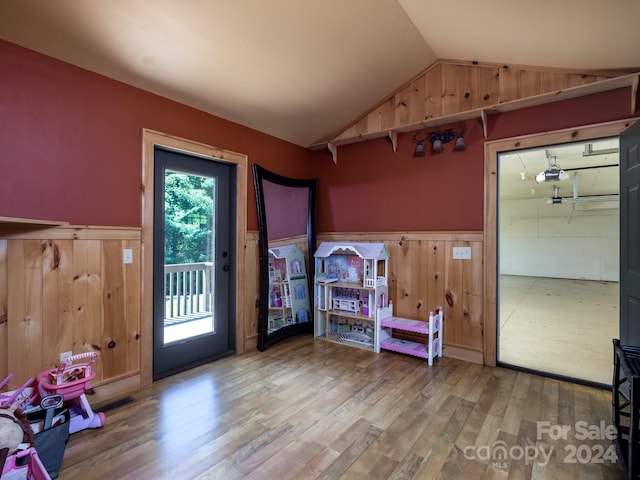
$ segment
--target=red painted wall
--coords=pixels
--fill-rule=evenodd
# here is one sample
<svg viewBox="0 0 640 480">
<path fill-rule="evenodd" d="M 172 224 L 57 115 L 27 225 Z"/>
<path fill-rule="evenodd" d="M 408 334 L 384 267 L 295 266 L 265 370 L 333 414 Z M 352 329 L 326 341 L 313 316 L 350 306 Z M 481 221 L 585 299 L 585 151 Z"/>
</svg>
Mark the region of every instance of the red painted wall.
<svg viewBox="0 0 640 480">
<path fill-rule="evenodd" d="M 268 169 L 291 177 L 304 178 L 313 176 L 314 170 L 310 152 L 303 148 L 135 88 L 0 40 L 0 203 L 0 216 L 22 217 L 66 221 L 76 225 L 128 226 L 137 227 L 141 226 L 140 187 L 141 183 L 142 129 L 147 128 L 248 155 L 250 164 L 255 162 Z M 251 167 L 248 171 L 248 230 L 258 230 Z"/>
<path fill-rule="evenodd" d="M 452 152 L 452 143 L 445 145 L 442 154 L 413 157 L 415 145 L 412 141 L 413 133 L 398 134 L 398 152 L 394 153 L 389 141 L 383 138 L 338 147 L 338 165 L 333 164 L 328 151 L 314 152 L 319 180 L 318 231 L 357 232 L 483 230 L 484 179 L 484 137 L 480 119 L 466 122 L 467 130 L 465 137 L 467 150 L 463 152 Z M 622 89 L 511 112 L 488 116 L 488 140 L 495 140 L 604 122 L 631 117 L 630 109 L 631 101 L 629 88 Z"/>
<path fill-rule="evenodd" d="M 478 120 L 467 121 L 466 152 L 453 152 L 449 143 L 442 154 L 415 159 L 411 133 L 399 135 L 397 155 L 386 138 L 339 147 L 337 166 L 326 152 L 312 152 L 289 143 L 0 40 L 0 214 L 0 215 L 66 221 L 76 225 L 141 226 L 140 200 L 142 127 L 246 154 L 249 160 L 279 174 L 299 178 L 318 177 L 318 231 L 416 231 L 481 230 L 483 225 L 483 183 L 484 141 L 481 124 Z M 629 88 L 489 117 L 488 132 L 490 140 L 596 123 L 630 117 Z M 248 168 L 248 230 L 258 230 L 252 174 Z"/>
</svg>

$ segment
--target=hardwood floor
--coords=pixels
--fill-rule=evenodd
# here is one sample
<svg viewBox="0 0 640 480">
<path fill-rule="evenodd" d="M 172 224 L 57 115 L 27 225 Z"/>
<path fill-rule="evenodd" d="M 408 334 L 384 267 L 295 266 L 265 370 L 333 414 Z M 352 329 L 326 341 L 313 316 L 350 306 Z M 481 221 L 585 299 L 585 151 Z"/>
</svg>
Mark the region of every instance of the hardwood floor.
<svg viewBox="0 0 640 480">
<path fill-rule="evenodd" d="M 605 456 L 612 444 L 600 427 L 611 425 L 611 392 L 499 368 L 485 367 L 448 358 L 437 359 L 431 368 L 423 360 L 389 352 L 376 354 L 303 336 L 286 341 L 262 353 L 256 351 L 240 356 L 230 357 L 163 380 L 132 397 L 135 401 L 107 412 L 106 427 L 74 433 L 68 443 L 60 479 L 272 479 L 537 479 L 581 478 L 596 479 L 623 479 L 622 467 Z M 555 434 L 562 428 L 568 429 L 564 439 Z M 592 439 L 580 438 L 587 432 Z"/>
</svg>

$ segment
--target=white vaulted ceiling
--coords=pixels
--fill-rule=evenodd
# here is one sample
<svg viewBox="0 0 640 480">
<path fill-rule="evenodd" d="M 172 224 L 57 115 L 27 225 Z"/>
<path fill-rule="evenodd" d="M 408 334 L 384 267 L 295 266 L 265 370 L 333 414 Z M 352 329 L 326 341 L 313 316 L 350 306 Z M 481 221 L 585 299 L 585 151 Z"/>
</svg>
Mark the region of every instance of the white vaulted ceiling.
<svg viewBox="0 0 640 480">
<path fill-rule="evenodd" d="M 325 0 L 313 2 L 305 0 L 0 0 L 0 38 L 16 44 L 149 91 L 302 146 L 331 138 L 383 99 L 440 59 L 565 68 L 580 70 L 640 71 L 640 2 L 633 0 L 462 0 L 451 2 L 427 0 Z"/>
</svg>

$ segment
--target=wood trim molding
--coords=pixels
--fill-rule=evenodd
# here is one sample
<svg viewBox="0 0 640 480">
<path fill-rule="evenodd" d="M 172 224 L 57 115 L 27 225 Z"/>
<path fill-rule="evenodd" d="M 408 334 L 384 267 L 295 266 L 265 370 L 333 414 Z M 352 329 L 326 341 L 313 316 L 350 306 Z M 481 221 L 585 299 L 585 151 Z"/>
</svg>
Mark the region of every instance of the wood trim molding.
<svg viewBox="0 0 640 480">
<path fill-rule="evenodd" d="M 68 226 L 68 225 L 34 229 L 17 225 L 12 225 L 0 224 L 0 238 L 7 239 L 24 239 L 71 240 L 140 240 L 141 234 L 140 228 L 136 227 L 107 227 L 85 226 Z"/>
<path fill-rule="evenodd" d="M 495 366 L 497 361 L 497 253 L 497 157 L 499 152 L 540 147 L 550 145 L 575 142 L 608 137 L 617 136 L 638 120 L 638 117 L 606 123 L 510 138 L 485 143 L 484 176 L 485 204 L 484 231 L 484 365 Z"/>
<path fill-rule="evenodd" d="M 153 267 L 153 203 L 154 187 L 153 183 L 154 161 L 154 149 L 156 145 L 208 159 L 236 164 L 236 210 L 236 297 L 235 301 L 236 317 L 236 353 L 243 353 L 245 346 L 245 273 L 245 259 L 247 212 L 247 183 L 248 161 L 247 155 L 213 147 L 205 144 L 143 128 L 142 135 L 143 144 L 142 159 L 142 183 L 141 187 L 142 225 L 141 262 L 142 268 L 141 287 L 141 329 L 143 341 L 141 347 L 141 386 L 152 384 L 153 378 L 153 304 L 152 289 Z"/>
<path fill-rule="evenodd" d="M 10 217 L 0 216 L 0 224 L 19 225 L 42 226 L 44 227 L 49 226 L 68 225 L 68 222 L 64 221 L 60 221 L 42 220 L 26 218 L 18 217 Z"/>
<path fill-rule="evenodd" d="M 352 242 L 363 241 L 393 241 L 428 240 L 451 241 L 484 241 L 483 231 L 438 231 L 410 232 L 329 232 L 317 233 L 318 242 L 325 241 L 344 241 L 347 239 Z"/>
</svg>

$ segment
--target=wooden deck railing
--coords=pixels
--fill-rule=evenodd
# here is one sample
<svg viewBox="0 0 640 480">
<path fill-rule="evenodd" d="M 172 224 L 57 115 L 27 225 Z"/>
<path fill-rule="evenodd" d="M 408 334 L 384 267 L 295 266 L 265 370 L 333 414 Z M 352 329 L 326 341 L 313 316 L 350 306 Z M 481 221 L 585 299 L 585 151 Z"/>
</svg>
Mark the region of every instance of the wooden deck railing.
<svg viewBox="0 0 640 480">
<path fill-rule="evenodd" d="M 213 262 L 201 262 L 197 263 L 165 265 L 165 319 L 177 319 L 200 316 L 212 312 L 212 295 L 211 293 L 213 266 Z"/>
</svg>

